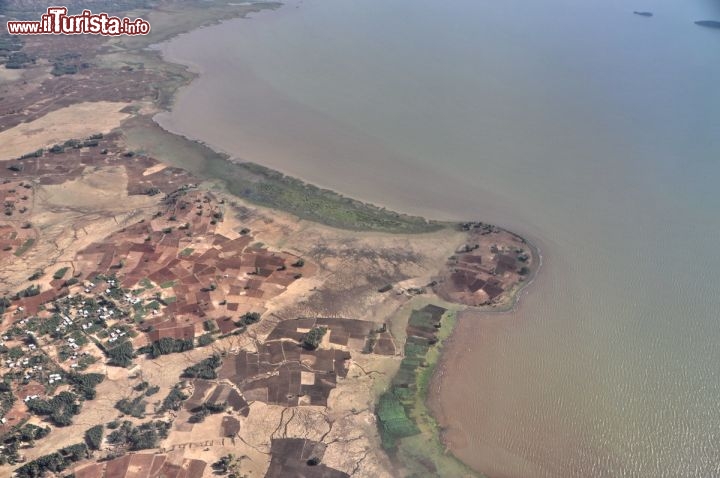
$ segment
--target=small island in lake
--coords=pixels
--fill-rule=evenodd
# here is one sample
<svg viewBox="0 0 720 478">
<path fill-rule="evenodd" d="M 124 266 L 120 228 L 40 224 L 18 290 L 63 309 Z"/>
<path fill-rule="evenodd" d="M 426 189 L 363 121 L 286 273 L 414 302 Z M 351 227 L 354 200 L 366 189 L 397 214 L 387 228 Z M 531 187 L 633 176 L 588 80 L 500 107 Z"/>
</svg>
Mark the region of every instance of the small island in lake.
<svg viewBox="0 0 720 478">
<path fill-rule="evenodd" d="M 635 11 L 633 12 L 636 16 L 637 15 L 645 17 L 652 17 L 653 15 L 653 13 L 652 12 L 642 11 Z"/>
<path fill-rule="evenodd" d="M 695 24 L 704 27 L 720 29 L 720 21 L 704 20 L 706 21 L 696 21 Z"/>
</svg>

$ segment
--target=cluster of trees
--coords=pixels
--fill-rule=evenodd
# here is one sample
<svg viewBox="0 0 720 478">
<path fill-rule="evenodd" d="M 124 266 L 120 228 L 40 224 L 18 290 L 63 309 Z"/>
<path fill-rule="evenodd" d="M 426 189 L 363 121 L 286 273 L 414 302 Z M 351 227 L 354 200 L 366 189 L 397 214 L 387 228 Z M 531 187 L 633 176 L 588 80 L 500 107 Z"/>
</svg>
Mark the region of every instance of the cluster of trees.
<svg viewBox="0 0 720 478">
<path fill-rule="evenodd" d="M 78 71 L 78 66 L 75 64 L 67 64 L 61 61 L 55 62 L 51 71 L 51 74 L 55 76 L 61 76 L 65 74 L 76 74 Z"/>
<path fill-rule="evenodd" d="M 71 373 L 66 376 L 67 380 L 71 385 L 74 391 L 85 399 L 90 400 L 94 399 L 96 395 L 96 386 L 104 380 L 104 375 L 96 373 L 83 374 L 75 373 Z"/>
<path fill-rule="evenodd" d="M 17 299 L 28 297 L 32 297 L 40 294 L 40 287 L 36 285 L 32 285 L 19 292 L 14 296 L 14 300 L 19 300 Z"/>
<path fill-rule="evenodd" d="M 23 43 L 22 39 L 18 36 L 2 35 L 0 38 L 0 54 L 7 54 L 13 51 L 18 51 L 22 49 Z M 3 2 L 0 2 L 1 6 Z"/>
<path fill-rule="evenodd" d="M 35 272 L 30 276 L 28 278 L 29 281 L 34 281 L 39 279 L 44 275 L 44 271 L 42 270 L 38 270 Z"/>
<path fill-rule="evenodd" d="M 5 313 L 6 309 L 11 305 L 11 301 L 6 297 L 1 297 L 0 300 L 0 315 Z"/>
<path fill-rule="evenodd" d="M 229 478 L 234 478 L 240 476 L 237 471 L 240 463 L 240 460 L 236 458 L 233 454 L 228 454 L 228 455 L 221 457 L 218 461 L 214 462 L 211 466 L 215 473 L 219 475 L 228 475 Z"/>
<path fill-rule="evenodd" d="M 99 145 L 99 141 L 103 136 L 100 132 L 87 138 L 83 140 L 74 139 L 70 139 L 66 141 L 62 144 L 56 144 L 51 147 L 48 151 L 53 154 L 57 154 L 64 153 L 66 148 L 77 149 L 85 147 L 96 147 Z M 58 76 L 54 69 L 52 73 Z M 55 66 L 57 67 L 57 63 Z"/>
<path fill-rule="evenodd" d="M 239 327 L 244 326 L 248 326 L 255 323 L 259 322 L 262 314 L 255 312 L 249 312 L 244 314 L 244 315 L 240 317 L 239 321 L 235 322 L 235 325 Z"/>
<path fill-rule="evenodd" d="M 64 470 L 74 463 L 90 456 L 88 448 L 84 443 L 80 443 L 63 448 L 52 454 L 43 456 L 22 466 L 15 471 L 17 478 L 40 478 L 48 472 L 58 473 Z"/>
<path fill-rule="evenodd" d="M 212 404 L 206 403 L 192 409 L 191 411 L 193 414 L 189 419 L 189 423 L 199 423 L 203 421 L 208 415 L 213 414 L 222 413 L 226 408 L 228 404 L 224 403 Z"/>
<path fill-rule="evenodd" d="M 33 158 L 37 158 L 42 157 L 42 156 L 44 152 L 44 148 L 41 148 L 33 152 L 24 154 L 17 159 L 21 160 Z"/>
<path fill-rule="evenodd" d="M 18 51 L 10 53 L 4 66 L 8 69 L 20 69 L 24 68 L 28 64 L 34 64 L 36 60 L 28 55 L 24 52 Z"/>
<path fill-rule="evenodd" d="M 85 442 L 89 449 L 94 450 L 99 450 L 101 445 L 104 434 L 104 426 L 101 424 L 92 427 L 85 432 L 84 436 Z"/>
<path fill-rule="evenodd" d="M 25 424 L 17 430 L 15 434 L 14 434 L 17 439 L 23 442 L 31 442 L 42 438 L 48 435 L 51 431 L 50 427 L 41 427 L 31 424 Z"/>
<path fill-rule="evenodd" d="M 160 356 L 190 350 L 194 348 L 193 340 L 177 339 L 166 337 L 139 349 L 139 353 L 146 353 L 151 358 L 156 358 Z"/>
<path fill-rule="evenodd" d="M 80 281 L 76 278 L 72 277 L 65 281 L 64 286 L 67 287 L 78 283 Z"/>
<path fill-rule="evenodd" d="M 213 354 L 212 356 L 207 358 L 196 364 L 187 368 L 183 371 L 181 376 L 184 378 L 192 378 L 213 379 L 217 378 L 217 374 L 216 369 L 220 367 L 223 362 L 218 354 Z"/>
<path fill-rule="evenodd" d="M 130 341 L 125 341 L 112 348 L 108 349 L 106 353 L 109 359 L 108 364 L 121 367 L 127 367 L 132 364 L 133 359 L 135 356 L 135 352 Z"/>
<path fill-rule="evenodd" d="M 145 415 L 145 411 L 147 404 L 142 395 L 134 398 L 135 399 L 124 398 L 120 400 L 115 404 L 115 408 L 124 414 L 132 416 L 138 418 L 143 418 Z"/>
<path fill-rule="evenodd" d="M 310 350 L 314 350 L 318 347 L 327 331 L 327 327 L 313 327 L 310 331 L 305 334 L 302 340 L 301 344 L 305 349 Z"/>
<path fill-rule="evenodd" d="M 10 384 L 4 381 L 0 381 L 0 416 L 3 416 L 14 404 L 16 400 L 15 396 L 12 391 Z M 8 347 L 2 346 L 6 349 Z"/>
<path fill-rule="evenodd" d="M 180 389 L 179 385 L 174 386 L 169 393 L 163 401 L 158 411 L 160 413 L 165 411 L 172 410 L 176 411 L 180 409 L 181 403 L 189 397 Z"/>
<path fill-rule="evenodd" d="M 208 345 L 212 343 L 216 340 L 212 333 L 206 333 L 198 337 L 198 345 L 199 347 L 203 347 Z"/>
<path fill-rule="evenodd" d="M 62 321 L 62 317 L 56 313 L 49 318 L 40 322 L 38 325 L 37 331 L 40 336 L 46 335 L 50 335 L 54 339 L 59 339 L 63 337 L 65 332 L 58 328 Z"/>
<path fill-rule="evenodd" d="M 127 446 L 129 450 L 134 451 L 155 448 L 161 438 L 166 438 L 171 425 L 171 422 L 157 421 L 151 421 L 140 425 L 136 427 L 129 421 L 124 421 L 120 426 L 108 435 L 107 440 L 109 443 L 120 446 Z"/>
<path fill-rule="evenodd" d="M 74 393 L 67 391 L 63 391 L 49 400 L 39 399 L 34 399 L 27 402 L 27 407 L 32 413 L 43 416 L 49 416 L 50 421 L 55 425 L 60 427 L 69 426 L 72 422 L 72 417 L 80 413 L 81 406 L 78 402 L 77 397 Z"/>
<path fill-rule="evenodd" d="M 32 445 L 35 440 L 42 439 L 50 433 L 50 427 L 41 427 L 30 424 L 26 424 L 17 428 L 3 437 L 2 443 L 3 447 L 0 451 L 0 466 L 8 463 L 15 464 L 20 458 L 17 452 L 23 443 L 28 443 Z"/>
<path fill-rule="evenodd" d="M 53 68 L 51 72 L 54 76 L 61 76 L 67 74 L 76 74 L 79 70 L 78 63 L 66 63 L 66 60 L 71 60 L 80 56 L 74 56 L 62 55 L 56 58 L 53 64 Z M 84 68 L 88 68 L 90 65 L 87 63 L 83 63 L 80 65 Z"/>
</svg>

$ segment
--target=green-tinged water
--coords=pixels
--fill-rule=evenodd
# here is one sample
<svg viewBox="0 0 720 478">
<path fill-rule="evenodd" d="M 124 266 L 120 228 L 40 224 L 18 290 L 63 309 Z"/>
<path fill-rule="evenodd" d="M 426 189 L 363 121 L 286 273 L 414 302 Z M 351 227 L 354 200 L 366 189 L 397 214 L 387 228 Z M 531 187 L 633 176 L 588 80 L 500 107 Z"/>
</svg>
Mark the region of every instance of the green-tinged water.
<svg viewBox="0 0 720 478">
<path fill-rule="evenodd" d="M 720 19 L 720 5 L 710 0 L 637 0 L 550 0 L 544 1 L 306 0 L 244 20 L 235 20 L 178 37 L 163 48 L 167 57 L 190 64 L 205 73 L 180 96 L 173 112 L 157 119 L 167 128 L 204 141 L 236 157 L 253 161 L 363 200 L 440 219 L 475 218 L 505 226 L 535 241 L 542 249 L 544 266 L 517 312 L 500 316 L 460 317 L 454 340 L 446 346 L 448 360 L 433 401 L 457 456 L 493 477 L 720 477 L 720 127 L 720 31 L 696 26 L 693 21 Z M 633 10 L 654 12 L 651 19 L 632 14 Z"/>
</svg>

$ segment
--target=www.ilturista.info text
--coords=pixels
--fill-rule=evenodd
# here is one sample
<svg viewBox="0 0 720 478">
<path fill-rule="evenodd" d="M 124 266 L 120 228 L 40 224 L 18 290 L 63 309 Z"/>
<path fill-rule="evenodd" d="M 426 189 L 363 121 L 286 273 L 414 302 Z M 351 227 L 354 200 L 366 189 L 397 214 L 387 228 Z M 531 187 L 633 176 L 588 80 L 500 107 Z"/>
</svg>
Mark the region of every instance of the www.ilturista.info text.
<svg viewBox="0 0 720 478">
<path fill-rule="evenodd" d="M 118 35 L 147 35 L 150 31 L 150 23 L 140 18 L 133 19 L 111 16 L 106 13 L 93 14 L 90 10 L 85 10 L 79 15 L 68 15 L 67 7 L 49 7 L 46 13 L 42 15 L 40 21 L 7 21 L 7 31 L 12 35 L 26 35 L 49 34 L 62 35 L 87 34 L 117 36 Z"/>
</svg>

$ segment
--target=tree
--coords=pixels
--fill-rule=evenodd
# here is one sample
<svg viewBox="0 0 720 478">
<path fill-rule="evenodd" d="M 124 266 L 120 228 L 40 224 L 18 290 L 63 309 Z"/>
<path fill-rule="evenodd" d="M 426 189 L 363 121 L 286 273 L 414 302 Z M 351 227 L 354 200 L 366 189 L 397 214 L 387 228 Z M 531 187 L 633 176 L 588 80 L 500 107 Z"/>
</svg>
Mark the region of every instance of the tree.
<svg viewBox="0 0 720 478">
<path fill-rule="evenodd" d="M 309 350 L 315 350 L 319 345 L 327 331 L 327 327 L 314 327 L 302 338 L 302 346 Z"/>
<path fill-rule="evenodd" d="M 261 314 L 256 312 L 248 312 L 243 315 L 238 322 L 235 323 L 235 325 L 240 326 L 247 326 L 255 323 L 261 320 Z"/>
<path fill-rule="evenodd" d="M 86 431 L 84 436 L 86 445 L 92 450 L 99 450 L 101 445 L 104 433 L 104 426 L 101 424 L 90 428 Z"/>
</svg>

